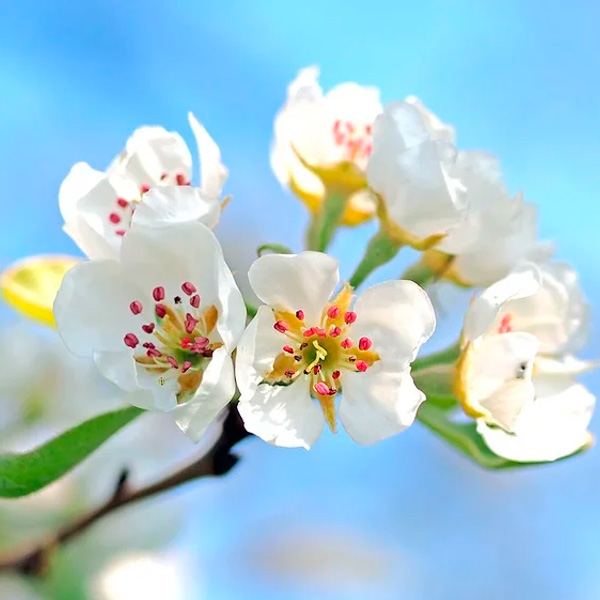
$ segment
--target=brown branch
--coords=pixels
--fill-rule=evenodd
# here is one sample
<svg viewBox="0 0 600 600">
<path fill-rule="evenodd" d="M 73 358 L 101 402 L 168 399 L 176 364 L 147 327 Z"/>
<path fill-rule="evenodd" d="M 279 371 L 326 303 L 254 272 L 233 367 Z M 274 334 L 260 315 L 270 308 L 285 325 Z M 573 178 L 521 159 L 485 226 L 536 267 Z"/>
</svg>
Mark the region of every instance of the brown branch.
<svg viewBox="0 0 600 600">
<path fill-rule="evenodd" d="M 249 435 L 244 426 L 234 405 L 230 405 L 223 426 L 222 433 L 210 450 L 193 463 L 177 471 L 157 482 L 137 490 L 131 490 L 129 486 L 129 473 L 126 468 L 120 475 L 111 498 L 103 505 L 68 524 L 51 537 L 33 546 L 8 553 L 0 556 L 0 572 L 13 571 L 32 576 L 44 574 L 53 551 L 63 544 L 77 537 L 105 516 L 122 507 L 132 503 L 167 491 L 187 482 L 204 477 L 225 475 L 237 464 L 238 457 L 230 451 L 240 441 Z"/>
</svg>

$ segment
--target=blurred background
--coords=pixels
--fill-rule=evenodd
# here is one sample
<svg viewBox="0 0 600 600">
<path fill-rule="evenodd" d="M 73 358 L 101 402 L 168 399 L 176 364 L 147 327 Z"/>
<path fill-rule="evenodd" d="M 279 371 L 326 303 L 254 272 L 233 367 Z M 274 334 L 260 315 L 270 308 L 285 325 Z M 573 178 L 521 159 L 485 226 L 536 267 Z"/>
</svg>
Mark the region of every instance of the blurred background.
<svg viewBox="0 0 600 600">
<path fill-rule="evenodd" d="M 62 230 L 56 192 L 73 163 L 84 160 L 103 170 L 138 125 L 157 124 L 179 131 L 193 147 L 186 115 L 192 109 L 219 144 L 230 175 L 225 191 L 234 197 L 218 230 L 240 282 L 258 244 L 277 240 L 299 249 L 307 216 L 300 203 L 280 188 L 270 170 L 268 156 L 274 114 L 284 100 L 286 87 L 301 66 L 320 64 L 324 89 L 347 80 L 380 86 L 384 101 L 417 95 L 445 121 L 456 126 L 460 148 L 489 150 L 500 158 L 509 187 L 539 205 L 541 236 L 555 240 L 558 257 L 577 266 L 590 303 L 600 305 L 599 236 L 600 140 L 600 5 L 582 1 L 549 3 L 542 0 L 371 2 L 198 2 L 25 0 L 0 4 L 0 161 L 2 167 L 0 267 L 29 254 L 78 252 Z M 355 446 L 344 434 L 324 436 L 311 452 L 276 449 L 253 439 L 242 444 L 242 463 L 224 480 L 204 481 L 111 517 L 67 548 L 46 585 L 34 587 L 15 578 L 0 579 L 0 599 L 18 600 L 42 598 L 99 600 L 297 599 L 497 599 L 596 600 L 600 595 L 600 454 L 597 449 L 558 464 L 499 473 L 482 471 L 416 424 L 407 433 L 367 449 Z M 92 459 L 49 490 L 21 502 L 0 503 L 0 547 L 42 531 L 107 495 L 122 466 L 129 465 L 138 479 L 150 479 L 196 450 L 166 422 L 150 415 L 117 436 Z M 43 366 L 56 353 L 59 373 L 84 373 L 88 366 L 71 364 L 50 333 L 9 329 L 2 339 L 0 390 L 1 414 L 16 414 L 13 367 L 16 340 L 30 340 L 22 372 L 48 392 Z M 112 402 L 108 392 L 94 402 L 89 381 L 54 380 L 58 417 L 42 431 L 27 422 L 16 438 L 32 441 L 61 429 L 79 409 L 92 414 Z M 443 285 L 433 293 L 442 315 L 439 333 L 424 350 L 433 350 L 455 340 L 465 298 Z M 343 231 L 332 248 L 347 275 L 356 264 L 374 225 Z M 396 277 L 413 257 L 407 255 L 372 278 Z M 13 327 L 18 318 L 4 305 L 0 310 L 2 327 Z M 600 338 L 596 332 L 583 355 L 600 357 Z M 585 378 L 593 392 L 600 392 L 599 373 Z M 12 443 L 13 430 L 0 441 Z"/>
</svg>

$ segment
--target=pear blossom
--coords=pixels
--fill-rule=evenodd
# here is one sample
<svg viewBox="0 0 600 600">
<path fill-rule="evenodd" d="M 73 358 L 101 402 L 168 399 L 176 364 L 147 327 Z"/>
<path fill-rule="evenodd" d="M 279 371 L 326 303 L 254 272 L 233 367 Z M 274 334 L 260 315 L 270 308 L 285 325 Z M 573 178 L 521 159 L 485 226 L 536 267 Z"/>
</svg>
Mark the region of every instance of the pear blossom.
<svg viewBox="0 0 600 600">
<path fill-rule="evenodd" d="M 224 260 L 221 248 L 213 233 L 201 223 L 189 222 L 161 227 L 132 229 L 122 242 L 119 258 L 85 262 L 76 266 L 65 275 L 54 304 L 54 314 L 59 332 L 68 347 L 75 355 L 92 357 L 100 371 L 105 377 L 130 394 L 128 398 L 131 404 L 148 409 L 168 411 L 188 436 L 197 441 L 221 410 L 233 397 L 235 388 L 231 355 L 244 328 L 246 316 L 244 301 Z"/>
<path fill-rule="evenodd" d="M 465 188 L 460 179 L 456 164 L 457 154 L 454 144 L 454 129 L 444 124 L 416 98 L 410 97 L 405 100 L 393 102 L 385 106 L 383 113 L 376 118 L 373 130 L 373 148 L 366 172 L 369 185 L 379 196 L 385 224 L 392 235 L 401 241 L 418 247 L 432 245 L 434 241 L 438 241 L 465 218 L 468 205 Z"/>
<path fill-rule="evenodd" d="M 321 434 L 325 422 L 335 431 L 337 413 L 348 434 L 359 444 L 370 444 L 406 429 L 413 422 L 417 409 L 426 396 L 414 386 L 409 367 L 420 347 L 431 335 L 435 327 L 435 315 L 427 294 L 411 281 L 389 281 L 372 287 L 361 294 L 352 307 L 353 297 L 351 289 L 347 284 L 333 297 L 339 281 L 338 262 L 325 254 L 307 251 L 296 255 L 266 255 L 254 262 L 249 271 L 250 284 L 264 305 L 259 307 L 257 314 L 244 333 L 237 350 L 236 374 L 240 395 L 238 407 L 247 430 L 278 446 L 310 448 Z M 336 412 L 336 398 L 341 395 L 339 406 Z"/>
<path fill-rule="evenodd" d="M 516 264 L 522 260 L 540 261 L 548 258 L 552 252 L 551 244 L 539 242 L 537 231 L 537 213 L 535 205 L 525 202 L 521 193 L 511 197 L 503 181 L 498 160 L 489 154 L 477 151 L 460 151 L 456 161 L 456 174 L 466 187 L 469 209 L 466 219 L 448 232 L 436 248 L 425 253 L 424 260 L 436 271 L 444 271 L 445 275 L 463 285 L 472 286 L 487 286 L 506 276 Z"/>
<path fill-rule="evenodd" d="M 457 366 L 456 392 L 467 414 L 478 419 L 478 430 L 493 451 L 507 458 L 518 461 L 551 460 L 573 453 L 590 440 L 586 430 L 595 401 L 585 388 L 574 381 L 574 376 L 594 366 L 571 356 L 584 342 L 589 320 L 589 311 L 578 284 L 576 274 L 568 265 L 547 262 L 537 265 L 525 262 L 518 265 L 508 276 L 489 287 L 473 302 L 466 315 L 463 333 L 463 350 Z"/>
<path fill-rule="evenodd" d="M 132 224 L 161 225 L 195 219 L 212 228 L 219 222 L 220 210 L 219 197 L 227 176 L 227 169 L 222 165 L 219 148 L 202 125 L 189 113 L 189 121 L 198 145 L 201 165 L 201 188 L 191 187 L 192 160 L 190 151 L 180 135 L 157 126 L 138 128 L 127 142 L 125 150 L 114 160 L 106 171 L 97 171 L 82 161 L 74 165 L 62 184 L 59 193 L 59 204 L 66 232 L 87 256 L 93 259 L 116 258 L 123 238 Z"/>
<path fill-rule="evenodd" d="M 283 186 L 287 186 L 307 204 L 312 211 L 317 212 L 326 195 L 326 186 L 341 187 L 351 193 L 343 220 L 347 224 L 355 224 L 373 216 L 375 208 L 374 200 L 366 188 L 364 173 L 372 148 L 372 127 L 375 119 L 382 109 L 377 88 L 362 86 L 351 82 L 339 84 L 325 94 L 318 82 L 319 68 L 314 66 L 302 69 L 288 88 L 286 102 L 276 116 L 274 128 L 274 140 L 271 152 L 271 165 L 276 176 Z"/>
</svg>

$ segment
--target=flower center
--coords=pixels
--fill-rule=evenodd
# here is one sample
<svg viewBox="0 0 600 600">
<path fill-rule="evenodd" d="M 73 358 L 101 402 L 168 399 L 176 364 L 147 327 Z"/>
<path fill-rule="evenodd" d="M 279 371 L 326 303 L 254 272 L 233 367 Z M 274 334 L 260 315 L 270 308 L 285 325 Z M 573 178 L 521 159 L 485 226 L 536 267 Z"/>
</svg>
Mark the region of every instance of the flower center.
<svg viewBox="0 0 600 600">
<path fill-rule="evenodd" d="M 186 401 L 197 389 L 201 382 L 204 367 L 216 349 L 222 346 L 222 342 L 211 339 L 218 337 L 215 333 L 215 327 L 219 312 L 213 304 L 201 310 L 201 299 L 194 284 L 190 282 L 183 282 L 181 286 L 182 295 L 175 296 L 172 302 L 166 301 L 166 292 L 164 286 L 157 286 L 152 290 L 153 306 L 151 319 L 140 300 L 133 300 L 128 307 L 135 316 L 139 315 L 141 322 L 139 332 L 130 332 L 125 335 L 123 341 L 126 346 L 135 350 L 134 358 L 138 366 L 155 378 L 160 387 L 175 379 L 178 385 L 177 399 L 180 403 Z"/>
<path fill-rule="evenodd" d="M 335 417 L 334 398 L 342 388 L 343 374 L 347 372 L 365 372 L 379 359 L 379 355 L 372 349 L 373 344 L 370 338 L 362 337 L 356 342 L 350 338 L 351 326 L 357 319 L 357 313 L 348 310 L 351 297 L 350 288 L 346 287 L 334 302 L 325 308 L 318 325 L 312 326 L 306 323 L 304 311 L 299 310 L 295 313 L 274 311 L 274 327 L 284 338 L 281 353 L 275 358 L 272 370 L 264 376 L 263 382 L 272 385 L 289 385 L 301 377 L 308 380 L 312 395 L 320 401 L 330 427 L 335 431 Z"/>
<path fill-rule="evenodd" d="M 343 121 L 339 119 L 334 122 L 332 131 L 335 144 L 344 149 L 347 162 L 353 162 L 360 160 L 364 160 L 368 158 L 372 151 L 372 125 L 368 124 L 359 126 L 349 121 Z"/>
<path fill-rule="evenodd" d="M 126 234 L 131 225 L 132 218 L 138 204 L 143 194 L 150 190 L 151 186 L 143 183 L 140 187 L 140 198 L 135 198 L 130 200 L 120 197 L 116 199 L 115 204 L 108 216 L 108 220 L 111 226 L 113 226 L 115 235 L 122 237 Z M 160 178 L 160 185 L 173 185 L 188 186 L 192 184 L 183 173 L 177 173 L 173 174 L 163 173 Z"/>
</svg>

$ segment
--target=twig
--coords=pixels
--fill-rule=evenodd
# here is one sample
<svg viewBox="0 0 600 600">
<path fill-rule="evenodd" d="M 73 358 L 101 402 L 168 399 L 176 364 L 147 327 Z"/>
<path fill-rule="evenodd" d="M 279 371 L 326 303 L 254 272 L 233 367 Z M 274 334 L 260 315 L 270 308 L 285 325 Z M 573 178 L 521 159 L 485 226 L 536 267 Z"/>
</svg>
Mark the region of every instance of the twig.
<svg viewBox="0 0 600 600">
<path fill-rule="evenodd" d="M 210 450 L 193 463 L 177 471 L 157 482 L 137 490 L 131 490 L 129 486 L 129 472 L 126 468 L 120 475 L 111 498 L 103 505 L 68 524 L 50 538 L 33 546 L 8 553 L 0 556 L 0 572 L 13 571 L 32 576 L 44 574 L 53 551 L 61 545 L 77 537 L 105 516 L 122 507 L 132 503 L 161 493 L 193 480 L 210 476 L 220 476 L 226 474 L 237 464 L 238 457 L 230 451 L 240 441 L 249 435 L 245 429 L 237 411 L 234 406 L 230 405 L 220 436 Z"/>
</svg>

